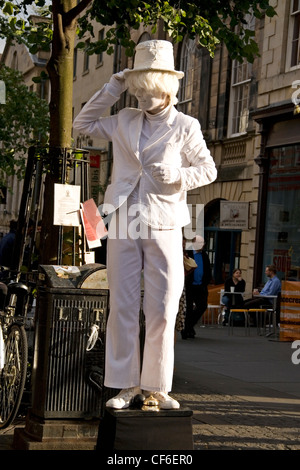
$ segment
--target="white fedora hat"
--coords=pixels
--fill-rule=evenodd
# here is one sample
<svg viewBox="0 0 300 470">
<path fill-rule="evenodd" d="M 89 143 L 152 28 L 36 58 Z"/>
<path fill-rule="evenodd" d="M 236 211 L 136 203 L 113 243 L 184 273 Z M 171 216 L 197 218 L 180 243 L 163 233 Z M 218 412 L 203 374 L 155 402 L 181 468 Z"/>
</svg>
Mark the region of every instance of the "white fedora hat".
<svg viewBox="0 0 300 470">
<path fill-rule="evenodd" d="M 150 40 L 142 42 L 137 45 L 135 50 L 136 52 L 134 62 L 134 69 L 124 69 L 124 76 L 132 72 L 143 71 L 155 71 L 170 72 L 176 75 L 179 79 L 184 76 L 184 72 L 174 70 L 174 62 L 173 47 L 171 42 L 163 40 Z"/>
</svg>

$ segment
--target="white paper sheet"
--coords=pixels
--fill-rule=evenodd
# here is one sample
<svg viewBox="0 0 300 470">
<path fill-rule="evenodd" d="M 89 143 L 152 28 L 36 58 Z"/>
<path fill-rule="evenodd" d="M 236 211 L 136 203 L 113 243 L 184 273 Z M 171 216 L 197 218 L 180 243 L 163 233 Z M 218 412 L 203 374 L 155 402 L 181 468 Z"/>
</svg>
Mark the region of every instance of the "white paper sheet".
<svg viewBox="0 0 300 470">
<path fill-rule="evenodd" d="M 80 186 L 63 184 L 55 184 L 54 193 L 54 225 L 69 226 L 79 226 L 80 224 L 79 212 L 80 208 Z"/>
</svg>

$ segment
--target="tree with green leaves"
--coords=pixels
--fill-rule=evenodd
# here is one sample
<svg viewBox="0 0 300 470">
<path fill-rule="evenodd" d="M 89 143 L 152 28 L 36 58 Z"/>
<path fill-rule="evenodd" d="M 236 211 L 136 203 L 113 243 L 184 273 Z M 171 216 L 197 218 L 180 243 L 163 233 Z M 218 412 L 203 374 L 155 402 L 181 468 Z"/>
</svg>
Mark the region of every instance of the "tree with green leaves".
<svg viewBox="0 0 300 470">
<path fill-rule="evenodd" d="M 0 106 L 0 185 L 6 183 L 6 176 L 16 174 L 20 179 L 24 174 L 26 160 L 24 156 L 27 152 L 29 146 L 48 141 L 47 140 L 49 125 L 49 114 L 48 103 L 44 100 L 40 99 L 35 93 L 29 90 L 24 83 L 22 73 L 4 66 L 0 67 L 0 79 L 5 83 L 6 93 L 6 103 Z"/>
<path fill-rule="evenodd" d="M 219 0 L 177 1 L 168 1 L 158 0 L 151 2 L 136 0 L 79 0 L 20 0 L 17 5 L 11 1 L 0 0 L 0 5 L 5 16 L 0 17 L 0 37 L 3 33 L 8 37 L 13 37 L 18 41 L 24 41 L 32 52 L 36 52 L 38 48 L 51 49 L 51 56 L 47 68 L 51 84 L 50 117 L 50 154 L 53 165 L 53 171 L 49 172 L 46 182 L 47 203 L 49 202 L 43 216 L 43 263 L 54 259 L 56 251 L 55 241 L 57 237 L 56 229 L 52 224 L 53 199 L 54 183 L 58 181 L 59 175 L 57 162 L 61 160 L 62 150 L 71 147 L 73 63 L 73 56 L 76 33 L 82 38 L 87 32 L 92 38 L 87 50 L 89 54 L 103 52 L 112 53 L 116 44 L 123 46 L 129 56 L 133 54 L 134 44 L 131 38 L 131 29 L 138 29 L 141 25 L 150 26 L 154 35 L 158 23 L 162 22 L 167 33 L 174 42 L 180 42 L 186 35 L 197 40 L 201 46 L 207 48 L 212 57 L 219 42 L 224 42 L 232 58 L 240 60 L 244 58 L 252 62 L 259 51 L 253 32 L 245 26 L 245 15 L 251 12 L 256 18 L 271 17 L 276 13 L 269 0 L 255 1 L 250 0 L 230 1 Z M 37 25 L 30 25 L 20 17 L 21 8 L 28 16 L 28 7 L 34 4 L 43 8 L 48 4 L 52 24 L 46 19 Z M 104 39 L 100 41 L 95 40 L 93 32 L 92 19 L 105 26 L 109 26 Z M 85 42 L 79 42 L 78 47 L 86 47 Z"/>
</svg>

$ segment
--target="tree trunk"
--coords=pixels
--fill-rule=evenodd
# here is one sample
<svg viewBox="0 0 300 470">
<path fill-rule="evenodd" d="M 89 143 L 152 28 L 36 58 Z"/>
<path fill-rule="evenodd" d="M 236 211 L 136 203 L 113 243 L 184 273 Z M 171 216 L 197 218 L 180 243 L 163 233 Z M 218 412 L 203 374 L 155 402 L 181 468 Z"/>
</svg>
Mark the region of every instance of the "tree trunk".
<svg viewBox="0 0 300 470">
<path fill-rule="evenodd" d="M 53 16 L 54 26 L 52 46 L 52 54 L 47 66 L 51 84 L 50 119 L 50 147 L 56 147 L 69 148 L 71 141 L 72 115 L 73 75 L 73 64 L 74 46 L 76 30 L 76 19 L 70 19 L 65 13 L 75 6 L 77 2 L 76 0 L 66 0 L 62 2 L 53 1 Z"/>
<path fill-rule="evenodd" d="M 53 225 L 54 205 L 54 183 L 62 183 L 62 166 L 65 162 L 66 156 L 71 146 L 72 114 L 73 74 L 73 64 L 74 46 L 76 30 L 76 18 L 70 17 L 67 13 L 77 5 L 77 0 L 53 0 L 52 4 L 53 12 L 53 23 L 54 27 L 53 31 L 52 52 L 47 68 L 50 79 L 51 89 L 50 112 L 50 144 L 49 157 L 50 167 L 46 177 L 44 199 L 44 207 L 42 219 L 41 250 L 41 264 L 56 264 L 58 255 L 59 227 Z"/>
</svg>

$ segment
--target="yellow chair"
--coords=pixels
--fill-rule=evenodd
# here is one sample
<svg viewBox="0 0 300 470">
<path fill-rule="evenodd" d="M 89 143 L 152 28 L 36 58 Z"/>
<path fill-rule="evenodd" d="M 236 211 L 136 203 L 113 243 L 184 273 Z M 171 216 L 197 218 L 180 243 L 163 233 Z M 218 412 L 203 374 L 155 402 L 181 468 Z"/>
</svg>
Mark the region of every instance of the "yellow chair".
<svg viewBox="0 0 300 470">
<path fill-rule="evenodd" d="M 256 315 L 257 334 L 260 335 L 266 335 L 267 315 L 268 317 L 269 333 L 270 331 L 271 326 L 272 320 L 271 322 L 273 311 L 272 307 L 271 309 L 264 308 L 252 308 L 254 309 L 249 309 L 249 317 L 251 313 L 255 313 Z"/>
<path fill-rule="evenodd" d="M 230 309 L 230 311 L 228 319 L 228 335 L 233 334 L 233 327 L 234 327 L 233 323 L 233 319 L 234 313 L 243 313 L 244 317 L 244 326 L 245 336 L 250 335 L 250 319 L 248 311 L 248 309 L 238 308 L 240 309 Z"/>
</svg>

